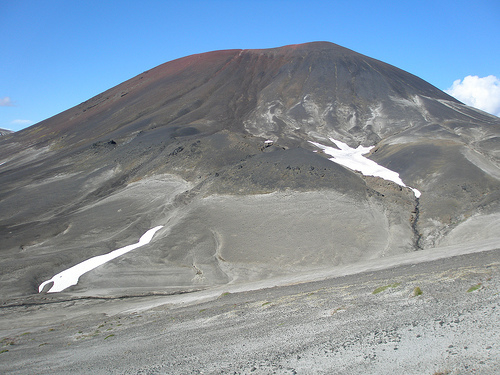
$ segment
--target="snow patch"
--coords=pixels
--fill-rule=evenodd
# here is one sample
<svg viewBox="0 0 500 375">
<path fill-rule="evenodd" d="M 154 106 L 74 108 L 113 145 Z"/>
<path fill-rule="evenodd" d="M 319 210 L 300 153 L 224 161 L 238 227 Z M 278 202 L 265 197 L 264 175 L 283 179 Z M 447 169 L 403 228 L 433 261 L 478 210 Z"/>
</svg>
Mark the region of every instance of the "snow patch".
<svg viewBox="0 0 500 375">
<path fill-rule="evenodd" d="M 363 157 L 374 147 L 364 147 L 360 145 L 355 149 L 340 141 L 330 138 L 330 139 L 339 149 L 315 142 L 309 141 L 310 143 L 323 150 L 327 154 L 333 156 L 329 160 L 353 170 L 361 172 L 364 176 L 373 176 L 382 178 L 386 180 L 392 181 L 401 186 L 406 187 L 408 186 L 401 180 L 398 173 L 382 166 L 381 166 L 374 161 Z M 417 189 L 410 187 L 416 198 L 419 198 L 421 194 Z"/>
<path fill-rule="evenodd" d="M 80 276 L 103 264 L 139 247 L 146 245 L 151 241 L 155 233 L 164 226 L 157 226 L 147 231 L 145 234 L 141 236 L 138 243 L 126 246 L 122 248 L 113 251 L 109 253 L 93 257 L 82 262 L 53 276 L 52 279 L 43 282 L 39 287 L 39 292 L 41 292 L 46 285 L 53 282 L 53 286 L 48 291 L 48 293 L 53 293 L 60 292 L 69 287 L 77 284 Z"/>
</svg>

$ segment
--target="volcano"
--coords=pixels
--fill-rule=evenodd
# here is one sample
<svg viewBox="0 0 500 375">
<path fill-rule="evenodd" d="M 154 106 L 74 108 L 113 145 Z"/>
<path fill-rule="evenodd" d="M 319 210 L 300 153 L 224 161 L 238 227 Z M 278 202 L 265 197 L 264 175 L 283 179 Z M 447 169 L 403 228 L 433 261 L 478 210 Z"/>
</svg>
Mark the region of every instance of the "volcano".
<svg viewBox="0 0 500 375">
<path fill-rule="evenodd" d="M 500 119 L 464 104 L 417 77 L 395 67 L 326 41 L 261 50 L 224 50 L 193 55 L 162 64 L 57 115 L 21 131 L 0 137 L 0 243 L 2 276 L 1 293 L 6 298 L 17 298 L 51 290 L 66 269 L 121 249 L 120 255 L 89 269 L 59 291 L 80 296 L 120 296 L 184 292 L 228 284 L 245 283 L 329 267 L 336 267 L 449 246 L 472 245 L 497 246 L 500 234 Z M 149 241 L 142 238 L 153 227 Z"/>
</svg>

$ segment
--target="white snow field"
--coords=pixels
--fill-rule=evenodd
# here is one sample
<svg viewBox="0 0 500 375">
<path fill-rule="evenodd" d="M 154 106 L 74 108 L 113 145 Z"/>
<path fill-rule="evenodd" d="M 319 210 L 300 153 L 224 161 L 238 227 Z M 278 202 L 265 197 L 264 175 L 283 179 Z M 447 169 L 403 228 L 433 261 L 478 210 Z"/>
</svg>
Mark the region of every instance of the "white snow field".
<svg viewBox="0 0 500 375">
<path fill-rule="evenodd" d="M 43 290 L 44 286 L 51 282 L 54 283 L 47 293 L 53 293 L 60 292 L 69 287 L 77 284 L 80 276 L 103 264 L 139 247 L 146 245 L 151 241 L 155 233 L 164 226 L 157 226 L 149 230 L 141 236 L 138 243 L 126 246 L 106 254 L 93 257 L 82 262 L 53 276 L 52 279 L 43 282 L 39 287 L 39 293 Z"/>
<path fill-rule="evenodd" d="M 327 154 L 333 156 L 329 160 L 353 170 L 361 172 L 364 176 L 373 176 L 382 178 L 386 180 L 392 181 L 401 186 L 408 187 L 401 179 L 398 173 L 382 166 L 371 160 L 364 157 L 373 147 L 364 147 L 360 145 L 355 149 L 340 141 L 330 138 L 330 139 L 339 149 L 321 144 L 316 142 L 309 141 L 310 143 L 323 150 Z M 416 198 L 420 197 L 421 193 L 419 190 L 409 187 L 414 193 Z"/>
</svg>

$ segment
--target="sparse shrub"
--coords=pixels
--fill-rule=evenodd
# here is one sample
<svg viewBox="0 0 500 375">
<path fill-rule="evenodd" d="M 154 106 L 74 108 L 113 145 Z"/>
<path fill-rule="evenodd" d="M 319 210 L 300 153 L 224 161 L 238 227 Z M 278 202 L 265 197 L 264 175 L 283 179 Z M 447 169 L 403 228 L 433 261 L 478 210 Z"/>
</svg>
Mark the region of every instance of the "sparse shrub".
<svg viewBox="0 0 500 375">
<path fill-rule="evenodd" d="M 422 295 L 423 293 L 420 287 L 415 287 L 413 292 L 413 296 L 416 296 L 414 297 Z"/>
<path fill-rule="evenodd" d="M 395 283 L 391 284 L 379 287 L 375 289 L 372 293 L 373 294 L 377 294 L 384 291 L 389 288 L 395 288 L 401 284 L 399 283 Z"/>
<path fill-rule="evenodd" d="M 333 310 L 332 311 L 330 315 L 332 315 L 332 316 L 338 312 L 346 309 L 343 307 L 339 307 Z"/>
<path fill-rule="evenodd" d="M 15 345 L 15 341 L 14 343 L 13 339 L 7 337 L 7 338 L 2 339 L 2 341 L 1 342 L 3 347 L 8 346 Z"/>
<path fill-rule="evenodd" d="M 475 291 L 481 288 L 482 287 L 482 283 L 479 283 L 479 284 L 472 286 L 467 290 L 468 293 L 471 292 Z"/>
</svg>

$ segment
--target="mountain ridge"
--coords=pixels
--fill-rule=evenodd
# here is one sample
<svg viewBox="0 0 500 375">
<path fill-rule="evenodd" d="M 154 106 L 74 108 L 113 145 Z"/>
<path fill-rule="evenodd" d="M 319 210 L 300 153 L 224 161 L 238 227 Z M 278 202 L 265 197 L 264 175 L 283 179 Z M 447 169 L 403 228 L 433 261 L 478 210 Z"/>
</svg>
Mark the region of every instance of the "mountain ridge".
<svg viewBox="0 0 500 375">
<path fill-rule="evenodd" d="M 14 132 L 8 129 L 0 128 L 0 136 L 1 136 L 7 135 L 12 133 Z"/>
</svg>

